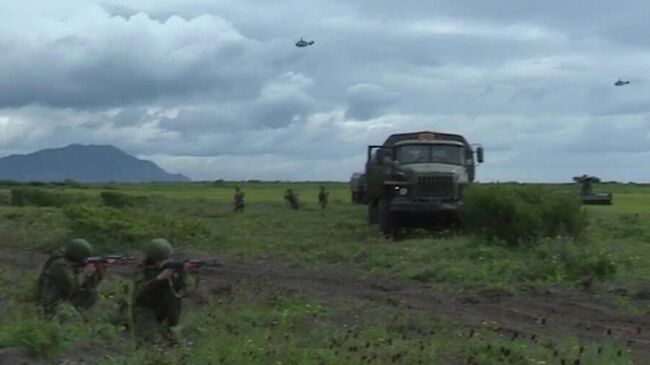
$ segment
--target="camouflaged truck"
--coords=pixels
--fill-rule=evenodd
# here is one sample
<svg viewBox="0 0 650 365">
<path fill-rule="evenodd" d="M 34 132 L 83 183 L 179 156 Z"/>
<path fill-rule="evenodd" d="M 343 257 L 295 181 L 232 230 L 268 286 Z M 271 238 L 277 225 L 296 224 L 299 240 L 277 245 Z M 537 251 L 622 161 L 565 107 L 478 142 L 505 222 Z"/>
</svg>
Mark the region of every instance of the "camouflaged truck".
<svg viewBox="0 0 650 365">
<path fill-rule="evenodd" d="M 353 173 L 350 179 L 349 184 L 350 191 L 351 197 L 351 201 L 356 204 L 367 204 L 367 195 L 366 193 L 367 189 L 365 175 L 364 173 Z"/>
<path fill-rule="evenodd" d="M 378 223 L 382 232 L 387 235 L 395 235 L 402 227 L 443 228 L 452 227 L 458 224 L 460 220 L 459 212 L 462 202 L 464 188 L 475 179 L 475 169 L 478 164 L 483 162 L 483 148 L 478 146 L 474 149 L 462 135 L 423 131 L 410 133 L 393 134 L 381 145 L 368 146 L 365 173 L 367 181 L 368 219 L 371 224 Z"/>
</svg>

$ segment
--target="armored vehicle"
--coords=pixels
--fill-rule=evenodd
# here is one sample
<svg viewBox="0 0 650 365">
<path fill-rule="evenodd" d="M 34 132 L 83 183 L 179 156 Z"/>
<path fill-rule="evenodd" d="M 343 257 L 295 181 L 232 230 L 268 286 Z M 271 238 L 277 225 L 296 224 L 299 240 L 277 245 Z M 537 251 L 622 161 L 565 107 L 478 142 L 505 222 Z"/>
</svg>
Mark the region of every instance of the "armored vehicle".
<svg viewBox="0 0 650 365">
<path fill-rule="evenodd" d="M 349 184 L 350 185 L 351 201 L 357 204 L 363 204 L 367 203 L 367 190 L 365 174 L 363 173 L 355 173 L 351 176 Z"/>
<path fill-rule="evenodd" d="M 581 200 L 582 204 L 587 205 L 612 205 L 612 193 L 594 193 L 593 190 L 592 184 L 601 182 L 599 178 L 594 176 L 589 176 L 585 174 L 585 175 L 573 178 L 574 181 L 581 184 Z"/>
<path fill-rule="evenodd" d="M 460 211 L 464 188 L 475 179 L 475 169 L 478 163 L 483 163 L 483 148 L 477 145 L 474 150 L 463 136 L 456 134 L 423 131 L 408 133 L 390 135 L 383 144 L 368 146 L 365 174 L 367 179 L 368 219 L 371 224 L 378 223 L 382 232 L 386 235 L 394 235 L 403 227 L 444 228 L 453 227 L 460 222 Z"/>
</svg>

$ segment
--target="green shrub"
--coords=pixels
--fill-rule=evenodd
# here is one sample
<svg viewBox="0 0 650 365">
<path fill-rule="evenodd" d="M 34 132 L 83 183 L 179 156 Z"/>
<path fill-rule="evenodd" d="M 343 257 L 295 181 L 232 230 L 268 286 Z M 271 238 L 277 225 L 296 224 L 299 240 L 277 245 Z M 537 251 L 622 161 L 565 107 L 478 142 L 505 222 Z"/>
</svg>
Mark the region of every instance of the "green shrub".
<svg viewBox="0 0 650 365">
<path fill-rule="evenodd" d="M 468 232 L 481 235 L 490 241 L 500 241 L 512 246 L 520 244 L 533 242 L 543 237 L 554 237 L 560 235 L 574 237 L 580 237 L 586 229 L 587 219 L 577 198 L 571 195 L 556 192 L 538 187 L 520 187 L 496 185 L 492 186 L 475 186 L 468 189 L 465 198 L 465 203 L 462 209 L 463 223 L 464 227 Z"/>
<path fill-rule="evenodd" d="M 21 186 L 26 184 L 23 182 L 12 180 L 0 180 L 0 186 Z"/>
<path fill-rule="evenodd" d="M 62 181 L 58 181 L 50 182 L 49 185 L 52 186 L 58 186 L 75 188 L 80 189 L 87 189 L 90 187 L 82 183 L 76 181 L 72 179 L 66 179 Z"/>
<path fill-rule="evenodd" d="M 536 279 L 553 279 L 557 281 L 568 280 L 576 280 L 588 277 L 601 280 L 614 276 L 617 271 L 617 265 L 609 255 L 591 244 L 584 242 L 580 243 L 572 240 L 542 239 L 532 251 L 525 268 L 525 276 Z"/>
<path fill-rule="evenodd" d="M 141 210 L 129 208 L 123 209 L 83 206 L 70 206 L 64 209 L 64 213 L 68 220 L 68 227 L 74 236 L 83 237 L 92 241 L 95 248 L 111 250 L 134 247 L 156 237 L 165 237 L 173 243 L 185 243 L 206 236 L 208 232 L 204 225 L 199 221 L 193 219 L 172 217 L 161 213 L 149 213 Z"/>
<path fill-rule="evenodd" d="M 2 323 L 0 331 L 0 348 L 11 347 L 24 347 L 46 356 L 56 353 L 60 349 L 63 344 L 62 336 L 59 334 L 60 330 L 55 323 L 34 318 L 24 318 L 19 321 L 12 321 L 8 323 Z"/>
<path fill-rule="evenodd" d="M 65 200 L 62 194 L 50 192 L 42 189 L 30 188 L 15 188 L 11 190 L 11 206 L 20 206 L 33 205 L 43 207 L 59 207 L 64 204 Z"/>
<path fill-rule="evenodd" d="M 11 205 L 11 193 L 9 192 L 0 192 L 0 205 L 7 206 L 7 205 Z"/>
<path fill-rule="evenodd" d="M 17 188 L 11 189 L 11 206 L 26 206 L 49 207 L 60 207 L 71 204 L 83 203 L 89 200 L 89 196 L 84 194 L 66 193 L 60 190 L 52 189 L 47 189 L 28 187 Z"/>
<path fill-rule="evenodd" d="M 132 207 L 141 205 L 147 203 L 147 197 L 143 196 L 132 196 L 125 194 L 116 192 L 108 191 L 104 191 L 99 194 L 105 206 L 117 208 Z"/>
</svg>

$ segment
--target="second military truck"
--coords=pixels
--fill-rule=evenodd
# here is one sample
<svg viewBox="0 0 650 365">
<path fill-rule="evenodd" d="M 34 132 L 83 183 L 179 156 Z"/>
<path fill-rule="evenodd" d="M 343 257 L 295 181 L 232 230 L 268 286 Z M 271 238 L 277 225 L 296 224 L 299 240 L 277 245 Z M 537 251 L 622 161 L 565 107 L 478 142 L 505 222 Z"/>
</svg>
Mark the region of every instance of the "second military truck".
<svg viewBox="0 0 650 365">
<path fill-rule="evenodd" d="M 474 150 L 462 135 L 426 131 L 390 135 L 383 144 L 368 146 L 365 173 L 367 187 L 368 217 L 370 223 L 378 223 L 382 232 L 387 235 L 394 235 L 403 227 L 419 227 L 428 228 L 453 226 L 458 223 L 464 188 L 475 179 L 475 169 L 478 164 L 483 162 L 483 148 L 478 146 Z"/>
</svg>

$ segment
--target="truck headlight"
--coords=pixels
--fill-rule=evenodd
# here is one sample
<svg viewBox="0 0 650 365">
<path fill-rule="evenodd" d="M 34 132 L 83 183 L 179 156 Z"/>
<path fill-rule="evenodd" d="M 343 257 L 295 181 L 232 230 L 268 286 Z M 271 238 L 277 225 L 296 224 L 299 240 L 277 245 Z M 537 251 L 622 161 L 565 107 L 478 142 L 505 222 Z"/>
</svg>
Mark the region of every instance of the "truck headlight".
<svg viewBox="0 0 650 365">
<path fill-rule="evenodd" d="M 408 189 L 405 187 L 403 187 L 399 189 L 399 194 L 402 196 L 404 196 L 408 194 Z"/>
</svg>

